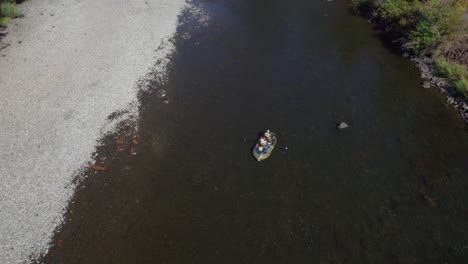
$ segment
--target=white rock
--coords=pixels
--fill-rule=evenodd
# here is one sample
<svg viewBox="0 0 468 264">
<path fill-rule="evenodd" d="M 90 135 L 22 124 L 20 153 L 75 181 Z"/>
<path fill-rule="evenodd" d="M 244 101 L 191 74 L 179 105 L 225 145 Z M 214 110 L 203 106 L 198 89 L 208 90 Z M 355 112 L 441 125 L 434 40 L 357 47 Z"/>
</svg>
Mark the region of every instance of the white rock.
<svg viewBox="0 0 468 264">
<path fill-rule="evenodd" d="M 340 124 L 339 122 L 338 128 L 341 130 L 347 128 L 348 128 L 348 124 L 344 123 L 346 122 L 341 122 Z"/>
</svg>

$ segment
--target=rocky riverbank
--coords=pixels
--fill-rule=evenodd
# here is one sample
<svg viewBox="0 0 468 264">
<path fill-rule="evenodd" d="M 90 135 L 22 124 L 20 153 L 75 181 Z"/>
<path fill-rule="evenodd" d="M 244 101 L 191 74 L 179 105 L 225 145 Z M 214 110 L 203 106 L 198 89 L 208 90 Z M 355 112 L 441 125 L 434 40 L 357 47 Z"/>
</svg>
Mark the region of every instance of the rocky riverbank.
<svg viewBox="0 0 468 264">
<path fill-rule="evenodd" d="M 468 104 L 466 98 L 458 92 L 456 88 L 452 85 L 448 79 L 438 76 L 437 73 L 434 62 L 431 58 L 425 57 L 419 57 L 415 56 L 411 58 L 411 59 L 420 70 L 421 72 L 421 77 L 425 80 L 422 84 L 422 87 L 428 89 L 432 87 L 437 88 L 444 96 L 445 94 L 447 104 L 451 105 L 457 109 L 460 113 L 466 124 L 468 124 Z"/>
<path fill-rule="evenodd" d="M 353 0 L 356 12 L 365 17 L 369 23 L 376 25 L 376 29 L 382 32 L 383 38 L 393 46 L 400 50 L 403 56 L 412 60 L 421 71 L 421 76 L 425 81 L 421 84 L 425 88 L 436 87 L 447 99 L 447 103 L 454 106 L 461 114 L 464 120 L 468 125 L 468 45 L 466 33 L 468 29 L 468 2 L 456 0 L 452 1 L 428 1 L 424 3 L 399 0 L 378 1 L 374 0 Z"/>
</svg>

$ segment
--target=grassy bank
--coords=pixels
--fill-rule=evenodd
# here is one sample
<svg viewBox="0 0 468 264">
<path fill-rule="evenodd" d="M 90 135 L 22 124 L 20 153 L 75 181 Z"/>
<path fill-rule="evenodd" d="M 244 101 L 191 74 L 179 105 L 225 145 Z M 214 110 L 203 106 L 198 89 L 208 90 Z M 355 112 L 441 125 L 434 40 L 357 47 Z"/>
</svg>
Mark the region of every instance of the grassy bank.
<svg viewBox="0 0 468 264">
<path fill-rule="evenodd" d="M 415 0 L 355 0 L 356 6 L 359 12 L 375 22 L 402 50 L 421 56 L 428 56 L 432 57 L 439 74 L 451 80 L 461 94 L 468 96 L 468 10 L 468 0 L 427 0 L 423 1 Z"/>
<path fill-rule="evenodd" d="M 15 18 L 19 16 L 19 12 L 15 1 L 9 0 L 0 0 L 0 26 L 6 25 L 10 19 Z"/>
</svg>

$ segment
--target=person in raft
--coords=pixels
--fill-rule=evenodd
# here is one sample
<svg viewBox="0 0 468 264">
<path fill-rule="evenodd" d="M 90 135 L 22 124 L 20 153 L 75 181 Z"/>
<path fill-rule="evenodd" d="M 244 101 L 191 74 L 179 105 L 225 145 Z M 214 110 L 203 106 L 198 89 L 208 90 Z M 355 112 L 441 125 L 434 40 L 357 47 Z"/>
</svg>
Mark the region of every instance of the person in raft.
<svg viewBox="0 0 468 264">
<path fill-rule="evenodd" d="M 263 151 L 265 149 L 263 148 L 268 149 L 268 148 L 272 143 L 272 139 L 271 134 L 269 130 L 268 130 L 264 133 L 265 134 L 260 137 L 258 147 L 259 151 Z"/>
<path fill-rule="evenodd" d="M 265 136 L 261 136 L 259 140 L 259 143 L 261 147 L 265 147 L 269 145 L 269 142 L 268 142 L 266 137 Z"/>
<path fill-rule="evenodd" d="M 270 130 L 267 130 L 264 134 L 265 139 L 266 137 L 267 142 L 271 144 L 272 142 L 272 138 Z"/>
</svg>

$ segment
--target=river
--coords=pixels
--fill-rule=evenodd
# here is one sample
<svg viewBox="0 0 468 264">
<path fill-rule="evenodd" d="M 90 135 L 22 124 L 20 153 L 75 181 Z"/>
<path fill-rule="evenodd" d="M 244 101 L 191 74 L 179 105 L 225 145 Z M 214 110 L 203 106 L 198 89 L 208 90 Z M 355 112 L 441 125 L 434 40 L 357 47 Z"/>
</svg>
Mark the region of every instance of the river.
<svg viewBox="0 0 468 264">
<path fill-rule="evenodd" d="M 354 14 L 348 1 L 200 0 L 193 3 L 207 16 L 197 16 L 189 12 L 181 17 L 167 81 L 154 83 L 156 89 L 164 88 L 166 98 L 155 92 L 141 94 L 141 120 L 139 124 L 137 155 L 113 156 L 107 170 L 88 177 L 81 184 L 67 214 L 68 221 L 56 235 L 53 247 L 44 260 L 48 263 L 468 263 L 468 153 L 467 129 L 457 112 L 444 104 L 444 100 L 435 89 L 422 89 L 418 68 L 384 45 L 378 34 L 366 20 Z M 267 129 L 275 131 L 284 150 L 276 148 L 268 160 L 258 164 L 251 155 L 252 144 L 241 138 L 255 139 L 258 133 Z M 341 131 L 335 126 L 342 121 L 350 126 Z M 113 147 L 100 147 L 112 157 Z"/>
</svg>

